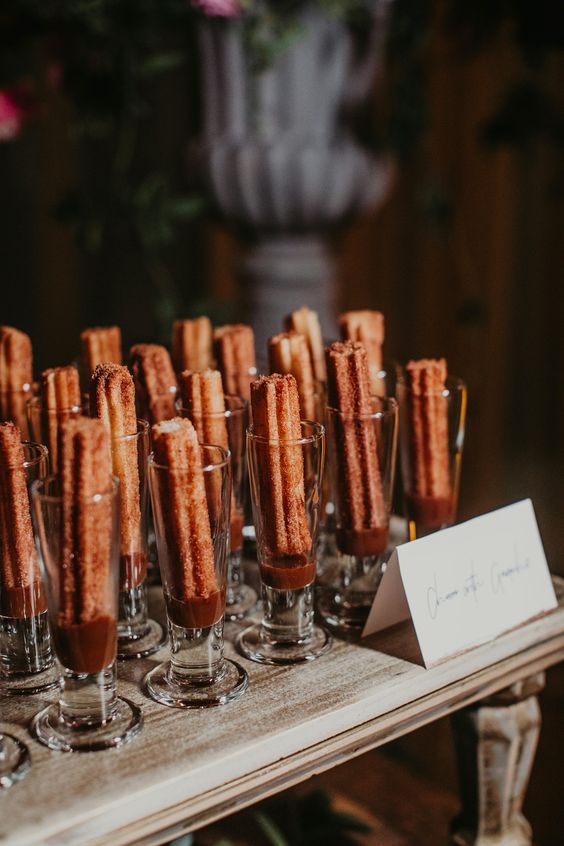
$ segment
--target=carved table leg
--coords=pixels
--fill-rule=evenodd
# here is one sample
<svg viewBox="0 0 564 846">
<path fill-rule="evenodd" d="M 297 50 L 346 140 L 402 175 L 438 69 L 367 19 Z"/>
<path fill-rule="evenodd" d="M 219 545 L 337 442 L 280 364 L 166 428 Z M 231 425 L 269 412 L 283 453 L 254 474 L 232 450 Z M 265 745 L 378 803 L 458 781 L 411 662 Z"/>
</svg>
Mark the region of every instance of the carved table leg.
<svg viewBox="0 0 564 846">
<path fill-rule="evenodd" d="M 541 716 L 536 694 L 544 687 L 544 673 L 539 673 L 512 686 L 493 696 L 455 714 L 452 719 L 456 741 L 463 809 L 460 815 L 452 822 L 451 846 L 532 846 L 531 826 L 520 812 L 533 763 L 540 730 Z"/>
</svg>

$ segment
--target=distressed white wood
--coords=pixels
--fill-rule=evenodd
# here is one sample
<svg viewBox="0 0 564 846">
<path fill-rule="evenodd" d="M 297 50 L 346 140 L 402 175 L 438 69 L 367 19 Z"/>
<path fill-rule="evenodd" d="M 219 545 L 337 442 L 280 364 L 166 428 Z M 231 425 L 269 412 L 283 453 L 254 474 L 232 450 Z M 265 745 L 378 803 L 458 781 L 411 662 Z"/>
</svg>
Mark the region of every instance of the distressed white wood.
<svg viewBox="0 0 564 846">
<path fill-rule="evenodd" d="M 352 644 L 337 640 L 330 654 L 310 664 L 288 668 L 255 665 L 240 658 L 250 675 L 250 690 L 237 702 L 212 710 L 180 712 L 160 706 L 145 697 L 139 687 L 142 677 L 164 654 L 119 667 L 119 690 L 144 708 L 145 724 L 141 737 L 122 749 L 85 754 L 63 754 L 49 751 L 28 736 L 26 726 L 45 698 L 5 699 L 0 706 L 0 729 L 8 729 L 29 744 L 33 766 L 27 778 L 0 797 L 0 840 L 4 846 L 43 844 L 48 846 L 125 846 L 132 843 L 156 844 L 201 825 L 481 699 L 564 659 L 564 581 L 556 580 L 559 610 L 430 670 L 380 651 L 378 647 L 393 648 L 405 637 L 403 632 Z M 238 629 L 231 623 L 226 634 L 232 638 Z"/>
</svg>

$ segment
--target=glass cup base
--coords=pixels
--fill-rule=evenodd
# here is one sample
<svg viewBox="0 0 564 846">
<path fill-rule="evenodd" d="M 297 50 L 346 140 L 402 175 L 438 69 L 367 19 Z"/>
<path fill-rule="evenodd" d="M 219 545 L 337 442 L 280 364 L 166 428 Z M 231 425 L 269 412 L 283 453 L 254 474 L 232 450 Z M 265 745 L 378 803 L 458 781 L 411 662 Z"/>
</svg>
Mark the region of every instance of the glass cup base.
<svg viewBox="0 0 564 846">
<path fill-rule="evenodd" d="M 57 666 L 53 663 L 51 666 L 37 673 L 19 674 L 4 676 L 0 677 L 0 694 L 7 696 L 33 695 L 60 688 L 60 672 Z"/>
<path fill-rule="evenodd" d="M 135 638 L 119 638 L 117 656 L 118 660 L 127 660 L 146 657 L 155 653 L 167 642 L 167 632 L 159 623 L 152 619 L 148 619 L 145 633 L 141 637 Z"/>
<path fill-rule="evenodd" d="M 243 619 L 257 604 L 258 599 L 257 594 L 250 586 L 244 584 L 236 587 L 233 592 L 233 601 L 229 603 L 229 594 L 225 612 L 225 619 L 229 621 L 235 621 Z"/>
<path fill-rule="evenodd" d="M 31 725 L 31 731 L 41 743 L 53 750 L 66 752 L 75 751 L 95 751 L 124 745 L 134 739 L 141 730 L 143 723 L 143 716 L 139 707 L 126 698 L 117 697 L 114 717 L 102 724 L 77 726 L 67 724 L 61 719 L 59 705 L 55 703 L 46 707 L 35 716 Z"/>
<path fill-rule="evenodd" d="M 257 624 L 244 630 L 238 637 L 235 645 L 242 655 L 253 661 L 265 664 L 286 665 L 315 660 L 328 652 L 332 645 L 332 636 L 324 627 L 313 625 L 312 635 L 306 639 L 287 642 L 277 642 L 269 638 L 261 624 Z"/>
<path fill-rule="evenodd" d="M 171 674 L 171 662 L 167 661 L 159 665 L 147 674 L 144 681 L 144 688 L 148 695 L 158 703 L 175 708 L 199 708 L 210 707 L 225 704 L 236 699 L 245 692 L 248 686 L 248 677 L 246 671 L 236 662 L 224 658 L 222 669 L 215 680 L 207 680 L 200 682 L 193 680 L 179 681 Z"/>
<path fill-rule="evenodd" d="M 24 777 L 28 771 L 31 765 L 30 756 L 27 747 L 20 741 L 11 735 L 2 733 L 0 737 L 0 788 L 7 788 Z"/>
</svg>

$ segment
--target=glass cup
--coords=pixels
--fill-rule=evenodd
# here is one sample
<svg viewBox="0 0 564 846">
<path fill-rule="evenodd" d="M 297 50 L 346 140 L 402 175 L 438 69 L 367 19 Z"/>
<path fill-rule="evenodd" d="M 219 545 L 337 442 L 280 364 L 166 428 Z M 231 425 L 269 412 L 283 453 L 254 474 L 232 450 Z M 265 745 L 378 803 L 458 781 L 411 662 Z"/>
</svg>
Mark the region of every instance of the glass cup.
<svg viewBox="0 0 564 846">
<path fill-rule="evenodd" d="M 202 462 L 212 547 L 209 560 L 196 569 L 191 555 L 201 554 L 202 540 L 193 538 L 190 531 L 197 531 L 203 517 L 197 510 L 179 526 L 187 533 L 182 545 L 186 558 L 182 557 L 177 541 L 176 526 L 172 522 L 171 496 L 179 497 L 178 501 L 188 502 L 183 493 L 191 490 L 193 477 L 192 471 L 174 470 L 156 463 L 152 454 L 149 458 L 149 478 L 160 569 L 166 607 L 171 651 L 170 659 L 149 672 L 145 679 L 145 689 L 154 700 L 169 707 L 184 708 L 215 706 L 235 700 L 247 689 L 248 679 L 245 670 L 238 664 L 224 657 L 224 623 L 227 571 L 227 556 L 230 530 L 229 513 L 231 491 L 229 451 L 219 446 L 201 444 Z M 193 586 L 198 580 L 211 582 L 204 591 Z M 203 524 L 204 546 L 208 527 Z"/>
<path fill-rule="evenodd" d="M 22 439 L 26 439 L 30 437 L 27 410 L 27 406 L 33 395 L 33 387 L 26 383 L 21 390 L 0 390 L 0 422 L 12 421 L 17 425 L 20 431 Z"/>
<path fill-rule="evenodd" d="M 415 398 L 401 375 L 396 386 L 400 410 L 400 452 L 404 507 L 408 523 L 409 541 L 454 524 L 456 518 L 467 405 L 467 390 L 463 381 L 455 376 L 447 377 L 444 391 Z M 427 421 L 430 413 L 437 423 L 430 430 Z M 414 427 L 414 416 L 423 421 Z"/>
<path fill-rule="evenodd" d="M 37 560 L 30 560 L 18 579 L 26 586 L 14 585 L 14 578 L 8 555 L 8 550 L 4 546 L 4 553 L 0 551 L 0 691 L 4 694 L 36 694 L 57 686 L 59 682 L 59 674 L 53 660 L 44 589 Z M 44 445 L 23 441 L 24 462 L 28 491 L 34 481 L 43 478 L 47 472 L 48 453 Z"/>
<path fill-rule="evenodd" d="M 118 481 L 114 477 L 108 490 L 76 502 L 70 516 L 61 495 L 59 478 L 50 476 L 32 485 L 32 496 L 53 641 L 62 676 L 62 691 L 58 701 L 39 712 L 32 721 L 32 730 L 40 741 L 51 749 L 62 751 L 90 751 L 120 746 L 134 738 L 141 731 L 143 720 L 140 709 L 129 700 L 116 696 L 116 669 L 120 539 Z M 68 543 L 69 535 L 72 539 L 70 549 Z"/>
<path fill-rule="evenodd" d="M 325 629 L 314 624 L 314 587 L 324 464 L 325 430 L 321 424 L 302 420 L 302 438 L 291 441 L 270 440 L 256 435 L 251 425 L 247 431 L 247 453 L 259 566 L 262 586 L 263 618 L 260 623 L 244 630 L 237 639 L 237 647 L 248 659 L 267 664 L 291 664 L 316 659 L 331 648 L 331 636 Z M 289 473 L 293 478 L 287 480 L 291 491 L 295 492 L 296 481 L 295 472 L 301 475 L 302 467 L 304 480 L 303 513 L 298 503 L 297 514 L 289 515 L 284 506 L 284 476 Z M 280 540 L 279 529 L 283 523 L 283 536 Z M 296 507 L 295 497 L 291 506 Z M 272 473 L 273 466 L 278 473 Z"/>
<path fill-rule="evenodd" d="M 225 395 L 226 412 L 196 416 L 188 409 L 178 404 L 178 411 L 181 416 L 191 419 L 201 439 L 205 439 L 205 432 L 217 422 L 225 420 L 229 449 L 231 457 L 231 482 L 232 486 L 230 524 L 230 542 L 228 560 L 226 604 L 225 619 L 230 620 L 238 620 L 244 618 L 257 603 L 257 594 L 252 588 L 244 583 L 244 574 L 242 568 L 243 533 L 244 517 L 244 498 L 246 475 L 245 448 L 245 436 L 248 413 L 248 402 L 237 396 Z"/>
<path fill-rule="evenodd" d="M 82 409 L 80 405 L 54 411 L 45 409 L 41 397 L 34 397 L 29 401 L 27 406 L 29 429 L 32 440 L 46 446 L 49 452 L 49 472 L 56 473 L 58 469 L 58 431 L 61 423 L 68 419 L 82 415 Z"/>
<path fill-rule="evenodd" d="M 390 553 L 389 532 L 397 442 L 398 404 L 394 398 L 371 397 L 372 413 L 364 415 L 347 415 L 333 408 L 327 408 L 327 431 L 329 462 L 332 484 L 332 498 L 335 504 L 335 539 L 337 550 L 337 558 L 327 558 L 320 562 L 316 590 L 317 608 L 326 623 L 341 633 L 359 632 L 364 626 Z"/>
<path fill-rule="evenodd" d="M 112 439 L 112 453 L 114 474 L 120 479 L 120 538 L 120 574 L 118 628 L 118 659 L 123 660 L 145 657 L 154 653 L 166 642 L 166 632 L 158 622 L 148 617 L 148 601 L 146 584 L 148 557 L 148 503 L 147 464 L 149 452 L 149 424 L 143 420 L 137 420 L 137 433 Z M 137 469 L 139 487 L 128 491 L 128 479 L 123 470 L 130 461 Z M 131 514 L 133 505 L 133 522 Z"/>
<path fill-rule="evenodd" d="M 15 737 L 4 733 L 0 733 L 0 789 L 6 789 L 16 782 L 24 778 L 30 768 L 31 764 L 29 752 L 25 744 Z"/>
</svg>

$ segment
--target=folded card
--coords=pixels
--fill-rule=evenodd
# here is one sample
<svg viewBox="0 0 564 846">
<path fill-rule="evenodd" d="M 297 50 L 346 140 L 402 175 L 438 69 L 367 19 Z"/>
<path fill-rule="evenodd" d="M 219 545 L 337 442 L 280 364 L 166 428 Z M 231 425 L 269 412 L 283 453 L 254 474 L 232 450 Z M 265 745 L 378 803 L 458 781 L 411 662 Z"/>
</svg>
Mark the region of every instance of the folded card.
<svg viewBox="0 0 564 846">
<path fill-rule="evenodd" d="M 364 629 L 363 637 L 411 618 L 424 665 L 430 667 L 454 655 L 491 640 L 499 635 L 555 608 L 557 603 L 531 500 L 527 499 L 417 540 L 397 547 L 389 561 Z"/>
</svg>

